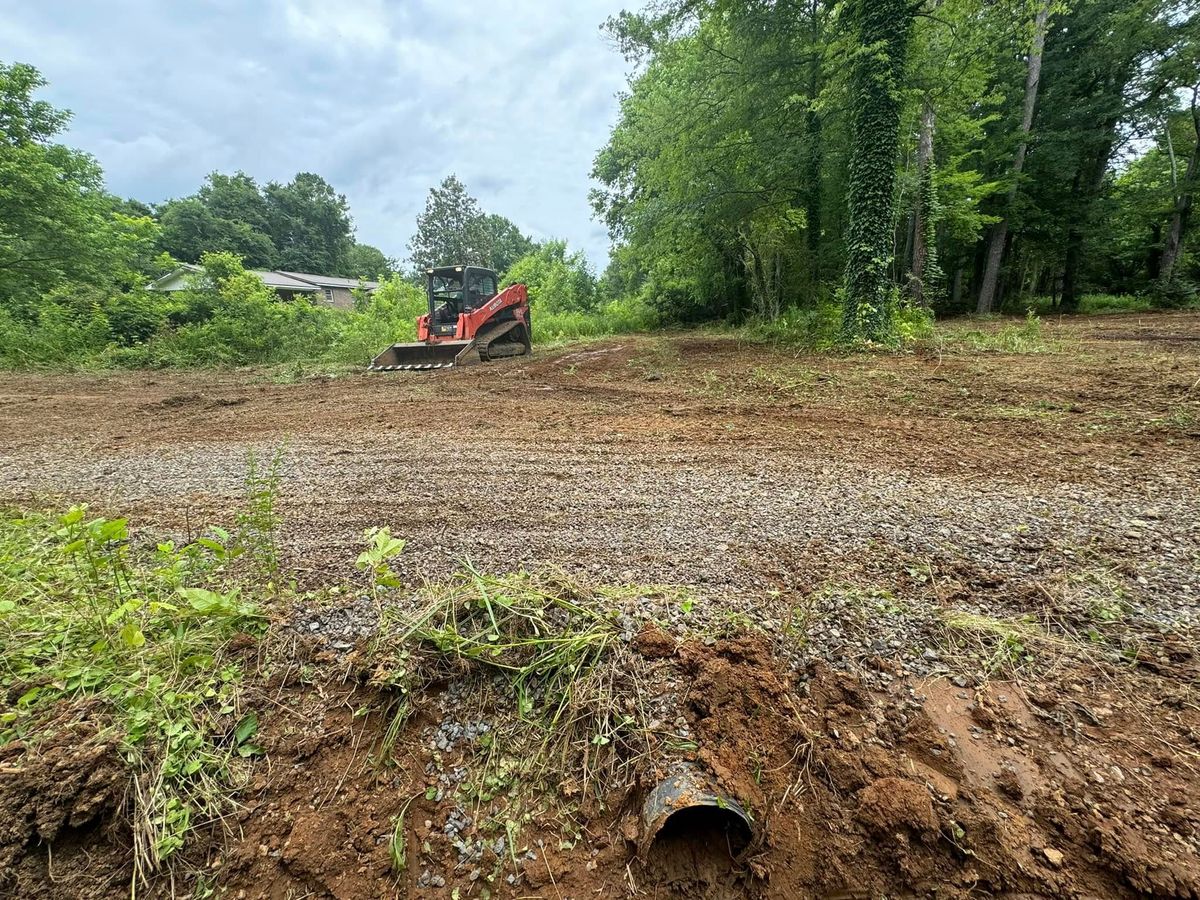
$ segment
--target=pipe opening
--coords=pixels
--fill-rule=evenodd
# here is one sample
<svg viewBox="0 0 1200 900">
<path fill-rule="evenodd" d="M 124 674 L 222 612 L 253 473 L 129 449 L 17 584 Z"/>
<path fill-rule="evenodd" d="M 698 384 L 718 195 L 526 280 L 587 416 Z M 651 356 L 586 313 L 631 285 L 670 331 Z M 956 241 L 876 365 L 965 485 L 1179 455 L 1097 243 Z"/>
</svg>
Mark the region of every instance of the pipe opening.
<svg viewBox="0 0 1200 900">
<path fill-rule="evenodd" d="M 659 855 L 686 848 L 689 856 L 702 855 L 716 860 L 727 859 L 731 862 L 738 859 L 754 839 L 750 826 L 743 816 L 732 808 L 706 804 L 682 808 L 669 816 L 656 834 L 650 848 L 651 855 Z"/>
</svg>

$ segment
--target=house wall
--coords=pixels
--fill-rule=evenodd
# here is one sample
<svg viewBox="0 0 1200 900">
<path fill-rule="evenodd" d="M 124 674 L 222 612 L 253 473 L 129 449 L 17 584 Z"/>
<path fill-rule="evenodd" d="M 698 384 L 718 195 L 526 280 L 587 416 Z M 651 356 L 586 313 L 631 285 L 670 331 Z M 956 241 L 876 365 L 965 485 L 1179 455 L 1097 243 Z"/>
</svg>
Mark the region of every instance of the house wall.
<svg viewBox="0 0 1200 900">
<path fill-rule="evenodd" d="M 188 280 L 192 273 L 188 272 L 175 273 L 161 280 L 154 285 L 153 289 L 162 292 L 172 292 L 182 290 L 188 287 Z"/>
<path fill-rule="evenodd" d="M 323 292 L 320 297 L 335 308 L 339 309 L 348 310 L 353 309 L 354 305 L 354 300 L 352 290 L 345 288 L 331 288 L 332 298 L 331 302 Z"/>
</svg>

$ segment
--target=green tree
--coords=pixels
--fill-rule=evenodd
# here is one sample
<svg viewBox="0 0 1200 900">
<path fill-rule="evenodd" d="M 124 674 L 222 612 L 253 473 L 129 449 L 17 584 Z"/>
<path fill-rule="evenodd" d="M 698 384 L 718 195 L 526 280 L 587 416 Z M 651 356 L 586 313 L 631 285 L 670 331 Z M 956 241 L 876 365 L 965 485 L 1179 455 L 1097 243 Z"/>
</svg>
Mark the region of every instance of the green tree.
<svg viewBox="0 0 1200 900">
<path fill-rule="evenodd" d="M 198 200 L 217 218 L 231 222 L 243 223 L 256 232 L 267 234 L 270 229 L 270 212 L 267 201 L 255 179 L 239 170 L 233 175 L 227 175 L 217 172 L 210 173 L 196 195 Z"/>
<path fill-rule="evenodd" d="M 487 265 L 490 261 L 488 236 L 484 226 L 485 216 L 476 199 L 469 195 L 464 185 L 455 175 L 451 174 L 429 191 L 424 210 L 417 218 L 415 232 L 409 244 L 411 262 L 419 270 L 446 264 Z"/>
<path fill-rule="evenodd" d="M 828 268 L 823 192 L 837 179 L 821 177 L 820 168 L 836 161 L 823 136 L 822 97 L 805 95 L 806 87 L 824 92 L 826 47 L 822 45 L 829 16 L 823 2 L 680 4 L 661 13 L 625 14 L 609 22 L 608 29 L 642 71 L 622 101 L 620 117 L 607 145 L 597 155 L 592 175 L 603 186 L 592 194 L 593 205 L 623 252 L 622 267 L 642 271 L 647 290 L 678 319 L 754 315 L 770 318 L 808 293 L 811 303 L 820 272 Z"/>
<path fill-rule="evenodd" d="M 415 234 L 409 244 L 410 260 L 418 271 L 434 266 L 452 264 L 467 264 L 485 266 L 502 274 L 517 260 L 533 250 L 536 244 L 521 232 L 514 223 L 502 215 L 485 213 L 478 202 L 455 175 L 451 174 L 429 192 L 424 210 L 417 218 Z"/>
<path fill-rule="evenodd" d="M 271 269 L 276 267 L 278 253 L 270 235 L 254 229 L 249 223 L 218 216 L 199 196 L 168 201 L 159 208 L 159 221 L 162 229 L 159 243 L 162 250 L 178 260 L 198 264 L 205 253 L 234 253 L 242 258 L 250 268 Z"/>
<path fill-rule="evenodd" d="M 355 242 L 350 249 L 343 273 L 351 277 L 358 277 L 368 280 L 383 279 L 389 277 L 397 271 L 397 264 L 395 260 L 387 256 L 379 249 L 370 245 Z"/>
<path fill-rule="evenodd" d="M 7 146 L 23 146 L 31 144 L 45 145 L 65 129 L 71 118 L 70 111 L 56 109 L 46 101 L 33 99 L 34 93 L 48 84 L 35 67 L 21 63 L 8 65 L 0 63 L 0 136 Z"/>
<path fill-rule="evenodd" d="M 1186 163 L 1181 167 L 1169 123 L 1164 129 L 1168 153 L 1172 204 L 1159 266 L 1158 279 L 1161 285 L 1170 286 L 1176 278 L 1178 265 L 1183 256 L 1185 241 L 1191 220 L 1197 183 L 1200 182 L 1200 101 L 1200 85 L 1193 86 L 1187 119 L 1190 121 L 1190 133 L 1184 137 L 1184 146 L 1191 142 L 1191 152 L 1185 154 Z"/>
<path fill-rule="evenodd" d="M 1031 46 L 1028 56 L 1027 73 L 1022 107 L 1023 111 L 1017 138 L 1005 211 L 990 235 L 986 264 L 977 306 L 978 313 L 990 313 L 994 307 L 1001 263 L 1008 239 L 1009 223 L 1008 212 L 1015 200 L 1029 145 L 1040 85 L 1046 37 L 1054 4 L 1053 0 L 1037 0 L 1033 16 Z"/>
<path fill-rule="evenodd" d="M 337 193 L 327 181 L 313 173 L 299 173 L 287 184 L 269 183 L 264 190 L 268 230 L 278 253 L 276 264 L 280 270 L 321 274 L 346 273 L 352 242 L 352 224 L 345 196 Z"/>
<path fill-rule="evenodd" d="M 52 142 L 69 120 L 69 113 L 32 97 L 46 83 L 35 68 L 21 63 L 10 65 L 0 63 L 0 304 L 33 316 L 41 294 L 71 282 L 119 291 L 140 277 L 133 269 L 137 261 L 148 258 L 146 242 L 154 239 L 155 226 L 148 218 L 127 216 L 115 211 L 113 198 L 104 191 L 101 169 L 91 156 Z"/>
<path fill-rule="evenodd" d="M 566 241 L 550 240 L 514 263 L 503 280 L 505 286 L 515 283 L 527 284 L 531 300 L 546 312 L 593 311 L 597 304 L 597 282 L 583 252 L 568 253 Z"/>
<path fill-rule="evenodd" d="M 853 146 L 849 172 L 847 258 L 843 320 L 844 337 L 849 341 L 889 341 L 895 289 L 890 276 L 893 234 L 893 199 L 898 151 L 902 85 L 910 33 L 916 10 L 909 0 L 854 0 L 848 8 L 858 33 L 859 47 L 855 55 L 852 78 Z"/>
<path fill-rule="evenodd" d="M 519 259 L 536 249 L 534 241 L 522 233 L 515 224 L 505 217 L 497 214 L 486 214 L 481 223 L 487 248 L 488 258 L 488 266 L 502 275 Z"/>
</svg>

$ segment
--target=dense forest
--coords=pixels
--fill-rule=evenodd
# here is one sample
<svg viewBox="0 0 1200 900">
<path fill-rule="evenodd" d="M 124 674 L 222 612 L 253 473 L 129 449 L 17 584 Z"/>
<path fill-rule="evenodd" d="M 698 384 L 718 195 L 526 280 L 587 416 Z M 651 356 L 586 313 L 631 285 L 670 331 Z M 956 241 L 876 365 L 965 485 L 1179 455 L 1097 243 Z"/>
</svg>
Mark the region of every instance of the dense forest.
<svg viewBox="0 0 1200 900">
<path fill-rule="evenodd" d="M 642 290 L 682 320 L 777 316 L 789 306 L 838 302 L 850 334 L 876 339 L 886 337 L 888 312 L 904 301 L 946 313 L 1020 311 L 1032 304 L 1073 312 L 1087 293 L 1144 294 L 1163 304 L 1182 304 L 1194 295 L 1196 260 L 1185 242 L 1197 173 L 1198 22 L 1195 5 L 1171 0 L 1012 0 L 1003 3 L 978 0 L 771 0 L 695 2 L 677 0 L 613 19 L 606 26 L 637 70 L 611 139 L 596 159 L 594 205 L 617 241 L 608 281 L 625 290 Z"/>
<path fill-rule="evenodd" d="M 612 259 L 601 277 L 562 241 L 536 242 L 503 215 L 485 211 L 453 174 L 431 190 L 402 263 L 357 240 L 347 199 L 317 173 L 261 184 L 247 172 L 211 173 L 192 195 L 152 205 L 108 193 L 97 160 L 59 142 L 70 116 L 36 96 L 45 83 L 33 65 L 0 63 L 0 362 L 9 366 L 90 362 L 137 365 L 274 362 L 308 356 L 360 362 L 371 344 L 406 337 L 422 302 L 411 273 L 447 260 L 483 264 L 531 286 L 545 339 L 699 322 L 815 328 L 839 343 L 896 344 L 932 315 L 1188 305 L 1195 302 L 1200 262 L 1189 242 L 1195 186 L 1200 174 L 1200 19 L 1193 4 L 1171 0 L 665 0 L 609 20 L 604 29 L 633 67 L 618 122 L 594 160 L 592 204 L 613 237 Z M 352 312 L 282 307 L 241 269 L 275 269 L 384 280 L 384 288 Z M 203 266 L 193 290 L 165 298 L 144 288 L 180 262 Z"/>
</svg>

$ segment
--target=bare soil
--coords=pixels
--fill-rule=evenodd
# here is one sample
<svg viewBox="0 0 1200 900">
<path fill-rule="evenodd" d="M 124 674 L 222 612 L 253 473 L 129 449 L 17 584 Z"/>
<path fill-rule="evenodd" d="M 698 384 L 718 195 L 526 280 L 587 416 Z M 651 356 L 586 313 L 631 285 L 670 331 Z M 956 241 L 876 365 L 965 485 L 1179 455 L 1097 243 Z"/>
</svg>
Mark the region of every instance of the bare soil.
<svg viewBox="0 0 1200 900">
<path fill-rule="evenodd" d="M 534 359 L 424 375 L 314 377 L 283 384 L 270 372 L 0 376 L 0 503 L 82 502 L 127 515 L 147 539 L 164 532 L 186 537 L 238 506 L 247 453 L 282 454 L 283 563 L 305 589 L 362 578 L 353 568 L 364 528 L 381 524 L 410 542 L 399 569 L 411 580 L 444 576 L 463 558 L 493 572 L 552 565 L 593 581 L 682 586 L 696 598 L 694 608 L 654 599 L 629 614 L 654 624 L 630 636 L 630 647 L 669 684 L 678 733 L 691 736 L 679 757 L 754 814 L 753 845 L 721 856 L 722 835 L 704 827 L 640 855 L 640 802 L 671 761 L 648 760 L 606 796 L 569 840 L 550 813 L 527 820 L 512 847 L 453 802 L 427 795 L 433 765 L 452 770 L 465 749 L 438 750 L 434 736 L 455 712 L 444 694 L 420 698 L 390 768 L 368 760 L 388 723 L 359 656 L 379 614 L 363 597 L 279 612 L 276 633 L 258 649 L 264 680 L 255 687 L 266 753 L 231 820 L 210 826 L 177 873 L 138 890 L 139 896 L 322 897 L 968 897 L 1200 897 L 1200 474 L 1200 314 L 1170 314 L 1047 322 L 1048 353 L 941 352 L 849 357 L 803 355 L 699 333 L 602 341 L 534 355 Z M 105 897 L 129 894 L 130 870 L 118 761 L 97 730 L 42 747 L 0 747 L 0 891 L 23 897 Z M 394 820 L 404 806 L 409 866 L 397 875 L 388 853 Z M 468 858 L 454 842 L 469 839 L 484 849 Z M 577 791 L 567 772 L 560 793 Z"/>
</svg>

